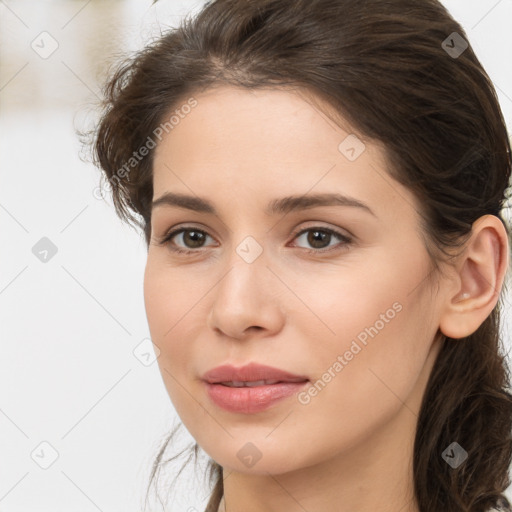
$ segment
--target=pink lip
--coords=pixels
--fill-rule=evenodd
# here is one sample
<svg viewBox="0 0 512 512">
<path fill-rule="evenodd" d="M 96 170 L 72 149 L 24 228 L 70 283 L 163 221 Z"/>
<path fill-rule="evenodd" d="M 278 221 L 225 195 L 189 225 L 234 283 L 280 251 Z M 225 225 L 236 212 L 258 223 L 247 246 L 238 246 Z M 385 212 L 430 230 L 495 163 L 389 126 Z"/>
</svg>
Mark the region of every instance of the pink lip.
<svg viewBox="0 0 512 512">
<path fill-rule="evenodd" d="M 295 382 L 309 380 L 306 376 L 292 374 L 280 369 L 252 362 L 244 366 L 237 368 L 231 365 L 224 365 L 216 367 L 202 375 L 202 379 L 209 383 L 214 383 L 230 381 L 241 381 L 243 382 L 265 380 L 279 380 L 283 382 Z"/>
<path fill-rule="evenodd" d="M 208 395 L 213 402 L 220 407 L 230 412 L 250 414 L 259 412 L 265 410 L 277 402 L 298 392 L 309 383 L 307 381 L 293 383 L 287 382 L 251 387 L 229 387 L 222 384 L 213 384 L 205 382 Z"/>
<path fill-rule="evenodd" d="M 219 366 L 207 372 L 203 376 L 209 398 L 218 406 L 231 412 L 251 414 L 265 410 L 275 403 L 300 391 L 309 381 L 306 376 L 295 375 L 280 369 L 254 363 L 251 363 L 245 366 L 238 368 L 228 365 Z M 247 382 L 260 380 L 279 380 L 279 383 L 249 387 L 230 387 L 219 383 L 236 381 Z"/>
</svg>

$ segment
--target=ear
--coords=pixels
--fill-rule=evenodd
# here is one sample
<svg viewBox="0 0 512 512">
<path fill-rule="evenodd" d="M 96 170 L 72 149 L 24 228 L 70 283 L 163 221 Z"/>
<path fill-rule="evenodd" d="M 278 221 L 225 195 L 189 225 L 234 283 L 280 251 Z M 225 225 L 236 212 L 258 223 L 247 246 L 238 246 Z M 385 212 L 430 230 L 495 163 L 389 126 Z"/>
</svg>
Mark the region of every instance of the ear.
<svg viewBox="0 0 512 512">
<path fill-rule="evenodd" d="M 509 246 L 507 232 L 501 220 L 493 215 L 484 215 L 474 222 L 472 228 L 472 234 L 454 269 L 455 273 L 454 284 L 447 295 L 440 316 L 440 330 L 446 336 L 452 338 L 462 338 L 470 335 L 475 332 L 478 328 L 491 313 L 498 301 L 500 293 L 509 265 Z"/>
</svg>

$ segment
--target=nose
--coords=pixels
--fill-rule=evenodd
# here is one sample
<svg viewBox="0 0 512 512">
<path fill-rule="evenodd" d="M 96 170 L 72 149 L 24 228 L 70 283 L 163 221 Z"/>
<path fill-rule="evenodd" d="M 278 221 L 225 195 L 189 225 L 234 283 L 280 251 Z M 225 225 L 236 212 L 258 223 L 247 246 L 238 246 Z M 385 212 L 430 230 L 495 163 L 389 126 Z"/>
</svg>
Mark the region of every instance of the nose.
<svg viewBox="0 0 512 512">
<path fill-rule="evenodd" d="M 267 266 L 267 261 L 262 255 L 251 263 L 245 261 L 236 254 L 229 261 L 229 268 L 211 292 L 213 298 L 207 321 L 207 326 L 219 335 L 237 339 L 244 339 L 251 334 L 263 337 L 275 334 L 282 328 L 284 321 L 283 305 L 279 298 L 286 295 L 284 290 L 279 291 L 279 287 L 283 285 L 271 270 Z"/>
</svg>

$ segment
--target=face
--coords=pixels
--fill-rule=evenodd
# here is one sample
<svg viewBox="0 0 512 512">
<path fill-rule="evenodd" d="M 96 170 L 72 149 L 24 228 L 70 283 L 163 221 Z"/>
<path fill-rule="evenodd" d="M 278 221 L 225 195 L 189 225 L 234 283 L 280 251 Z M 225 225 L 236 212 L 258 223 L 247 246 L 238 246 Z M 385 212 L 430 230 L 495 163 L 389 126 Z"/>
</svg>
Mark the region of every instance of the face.
<svg viewBox="0 0 512 512">
<path fill-rule="evenodd" d="M 418 389 L 431 369 L 433 344 L 438 327 L 438 308 L 428 286 L 429 262 L 419 229 L 419 208 L 413 195 L 387 174 L 384 148 L 375 142 L 362 141 L 332 121 L 300 93 L 281 90 L 251 91 L 223 86 L 195 96 L 197 103 L 162 139 L 154 151 L 154 201 L 168 193 L 181 194 L 209 202 L 211 211 L 195 208 L 191 201 L 179 206 L 164 201 L 153 207 L 151 237 L 144 280 L 145 305 L 152 341 L 161 350 L 157 361 L 167 390 L 178 415 L 201 447 L 222 467 L 252 473 L 281 473 L 309 466 L 366 444 L 398 417 L 406 402 L 419 404 Z M 212 399 L 202 375 L 220 365 L 242 366 L 254 362 L 307 378 L 306 383 L 285 386 L 291 394 L 250 409 L 253 390 L 234 390 L 225 386 L 218 393 L 228 400 L 242 400 L 242 409 L 228 409 Z M 303 201 L 311 196 L 337 194 L 351 199 L 321 203 Z M 269 208 L 290 195 L 300 199 L 281 204 L 295 209 Z M 247 464 L 244 453 L 261 457 L 254 465 Z M 412 424 L 396 424 L 396 436 Z M 164 244 L 158 243 L 177 230 Z"/>
</svg>

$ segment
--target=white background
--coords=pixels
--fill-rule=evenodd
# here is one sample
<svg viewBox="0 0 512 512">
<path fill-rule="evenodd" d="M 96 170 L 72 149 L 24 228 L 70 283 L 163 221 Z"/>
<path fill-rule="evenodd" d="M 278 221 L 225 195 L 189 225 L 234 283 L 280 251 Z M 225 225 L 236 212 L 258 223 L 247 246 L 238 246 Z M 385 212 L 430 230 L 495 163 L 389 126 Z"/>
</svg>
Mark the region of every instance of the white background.
<svg viewBox="0 0 512 512">
<path fill-rule="evenodd" d="M 98 96 L 108 63 L 116 61 L 116 53 L 139 48 L 162 28 L 177 24 L 183 14 L 198 9 L 202 2 L 160 0 L 155 7 L 146 1 L 0 1 L 0 220 L 2 246 L 0 252 L 0 512 L 76 512 L 128 512 L 141 510 L 150 467 L 158 446 L 177 418 L 166 392 L 156 363 L 145 367 L 132 352 L 149 335 L 143 301 L 142 284 L 146 251 L 143 238 L 116 217 L 111 203 L 94 198 L 93 191 L 99 184 L 100 171 L 79 159 L 80 146 L 73 128 L 82 126 Z M 452 0 L 444 2 L 467 32 L 472 45 L 494 83 L 510 129 L 512 118 L 512 31 L 512 0 Z M 172 499 L 171 512 L 205 510 L 206 491 L 187 469 L 179 482 L 181 499 Z M 47 60 L 40 57 L 30 46 L 46 30 L 60 46 Z M 42 237 L 48 237 L 57 248 L 55 256 L 43 264 L 31 250 Z M 57 461 L 44 470 L 30 457 L 34 450 L 42 464 L 52 451 L 40 442 L 48 442 L 58 453 Z M 507 293 L 505 334 L 510 328 L 510 301 Z M 184 430 L 183 443 L 194 442 Z"/>
</svg>

